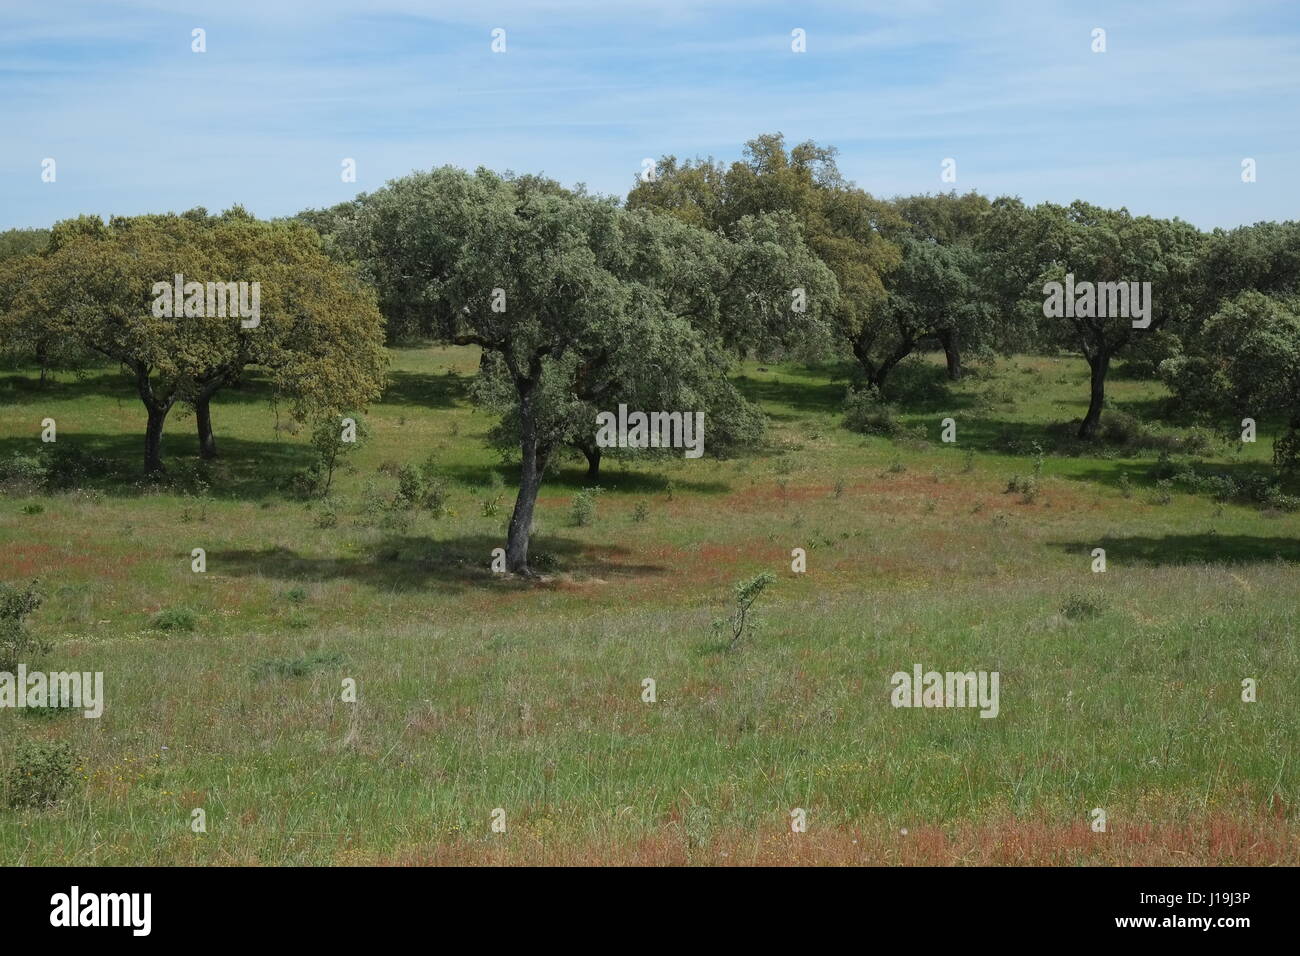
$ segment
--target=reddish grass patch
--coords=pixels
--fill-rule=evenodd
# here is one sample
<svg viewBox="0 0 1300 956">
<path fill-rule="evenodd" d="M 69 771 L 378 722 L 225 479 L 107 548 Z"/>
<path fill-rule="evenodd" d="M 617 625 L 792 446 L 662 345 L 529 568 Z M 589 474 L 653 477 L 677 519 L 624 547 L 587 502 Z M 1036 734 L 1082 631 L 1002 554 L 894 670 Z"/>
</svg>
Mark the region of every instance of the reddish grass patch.
<svg viewBox="0 0 1300 956">
<path fill-rule="evenodd" d="M 1178 824 L 1113 825 L 1108 833 L 1093 833 L 1085 823 L 1063 824 L 1006 820 L 982 826 L 966 825 L 953 828 L 921 827 L 904 834 L 883 824 L 859 829 L 818 830 L 815 825 L 804 835 L 776 829 L 755 834 L 721 833 L 706 846 L 690 847 L 681 827 L 674 824 L 625 845 L 544 841 L 514 832 L 491 841 L 445 843 L 423 848 L 408 847 L 388 856 L 373 856 L 365 862 L 393 865 L 617 865 L 652 866 L 704 865 L 1051 866 L 1098 865 L 1136 866 L 1300 865 L 1300 830 L 1268 816 L 1245 819 L 1211 816 Z"/>
</svg>

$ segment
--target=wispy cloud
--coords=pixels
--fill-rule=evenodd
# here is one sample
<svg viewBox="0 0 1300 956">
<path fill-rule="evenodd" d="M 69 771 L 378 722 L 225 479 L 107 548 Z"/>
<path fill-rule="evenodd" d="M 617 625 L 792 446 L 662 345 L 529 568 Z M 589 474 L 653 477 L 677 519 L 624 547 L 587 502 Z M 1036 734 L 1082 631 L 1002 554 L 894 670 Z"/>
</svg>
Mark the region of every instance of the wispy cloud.
<svg viewBox="0 0 1300 956">
<path fill-rule="evenodd" d="M 1087 7 L 1057 2 L 771 3 L 668 0 L 650 5 L 571 0 L 462 4 L 406 0 L 195 3 L 181 11 L 164 1 L 32 3 L 9 3 L 0 44 L 0 91 L 6 134 L 0 149 L 0 225 L 43 225 L 78 212 L 123 213 L 243 203 L 262 216 L 337 202 L 412 169 L 444 163 L 537 171 L 613 194 L 627 190 L 645 155 L 738 155 L 744 139 L 772 130 L 839 146 L 845 173 L 881 195 L 938 189 L 941 159 L 958 159 L 958 187 L 1066 202 L 1077 197 L 1213 226 L 1298 215 L 1295 164 L 1300 137 L 1290 119 L 1300 82 L 1300 14 L 1288 3 L 1100 2 Z M 358 160 L 359 182 L 345 185 L 337 175 L 343 156 Z M 1240 183 L 1240 159 L 1259 161 L 1259 182 Z M 190 53 L 190 29 L 207 29 L 208 53 Z M 492 54 L 490 30 L 506 28 L 509 53 Z M 807 30 L 808 53 L 791 53 L 790 30 Z M 58 161 L 58 182 L 40 182 L 40 161 Z M 1092 28 L 1107 30 L 1107 53 L 1090 52 Z"/>
</svg>

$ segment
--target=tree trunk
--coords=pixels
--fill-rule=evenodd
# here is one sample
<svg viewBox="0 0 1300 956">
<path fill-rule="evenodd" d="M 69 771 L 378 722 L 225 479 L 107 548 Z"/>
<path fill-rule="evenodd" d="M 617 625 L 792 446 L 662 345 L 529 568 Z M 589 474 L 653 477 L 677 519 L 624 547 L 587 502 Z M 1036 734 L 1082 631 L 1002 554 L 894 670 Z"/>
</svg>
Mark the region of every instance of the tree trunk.
<svg viewBox="0 0 1300 956">
<path fill-rule="evenodd" d="M 147 475 L 158 475 L 165 471 L 161 456 L 161 444 L 164 422 L 175 401 L 173 394 L 160 399 L 155 392 L 149 378 L 149 368 L 141 363 L 133 366 L 137 379 L 137 390 L 148 414 L 146 431 L 144 470 Z"/>
<path fill-rule="evenodd" d="M 1091 369 L 1091 388 L 1089 408 L 1080 426 L 1078 437 L 1082 439 L 1093 439 L 1098 431 L 1105 394 L 1105 382 L 1110 359 L 1110 352 L 1100 351 L 1094 356 L 1086 356 Z"/>
<path fill-rule="evenodd" d="M 959 334 L 954 328 L 940 333 L 939 338 L 945 353 L 947 364 L 947 378 L 952 381 L 959 381 L 962 377 L 963 371 L 959 346 Z"/>
<path fill-rule="evenodd" d="M 214 433 L 212 428 L 209 396 L 203 395 L 195 403 L 196 420 L 199 442 L 200 457 L 209 460 L 217 457 L 217 450 Z"/>
<path fill-rule="evenodd" d="M 888 375 L 900 362 L 911 354 L 916 344 L 910 340 L 903 343 L 892 353 L 881 361 L 880 365 L 873 369 L 868 369 L 868 381 L 883 394 L 884 384 Z"/>
<path fill-rule="evenodd" d="M 534 509 L 546 462 L 547 450 L 539 447 L 536 418 L 535 401 L 537 390 L 537 380 L 517 379 L 520 396 L 520 419 L 521 469 L 518 495 L 508 528 L 506 555 L 507 571 L 530 578 L 533 574 L 528 565 L 528 552 Z"/>
<path fill-rule="evenodd" d="M 602 449 L 593 442 L 580 444 L 578 446 L 588 461 L 588 469 L 586 475 L 587 480 L 595 482 L 599 479 L 600 466 L 602 457 Z"/>
<path fill-rule="evenodd" d="M 169 410 L 168 406 L 155 406 L 148 406 L 148 417 L 146 433 L 144 469 L 147 475 L 156 475 L 165 472 L 161 456 L 161 442 L 164 422 Z"/>
</svg>

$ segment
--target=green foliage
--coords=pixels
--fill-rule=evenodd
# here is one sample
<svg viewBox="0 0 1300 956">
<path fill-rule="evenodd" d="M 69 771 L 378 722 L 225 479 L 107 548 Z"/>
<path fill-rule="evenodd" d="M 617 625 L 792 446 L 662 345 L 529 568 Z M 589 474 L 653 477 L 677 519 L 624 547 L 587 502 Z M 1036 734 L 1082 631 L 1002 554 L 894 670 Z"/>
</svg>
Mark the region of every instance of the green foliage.
<svg viewBox="0 0 1300 956">
<path fill-rule="evenodd" d="M 354 412 L 346 415 L 330 416 L 320 419 L 313 428 L 310 439 L 310 444 L 315 454 L 315 459 L 309 468 L 293 477 L 291 487 L 302 497 L 327 496 L 332 486 L 334 474 L 369 436 L 369 428 L 363 416 Z M 344 424 L 349 418 L 352 423 L 352 428 Z"/>
<path fill-rule="evenodd" d="M 50 644 L 32 636 L 25 621 L 43 602 L 35 581 L 22 588 L 0 581 L 0 671 L 13 673 L 19 663 L 32 663 L 50 650 Z"/>
<path fill-rule="evenodd" d="M 856 389 L 852 387 L 848 389 L 844 403 L 844 427 L 855 432 L 892 438 L 898 436 L 904 429 L 897 417 L 897 410 L 891 405 L 884 402 L 877 387 L 868 384 Z"/>
<path fill-rule="evenodd" d="M 741 581 L 736 584 L 734 590 L 734 606 L 729 618 L 716 620 L 713 625 L 715 633 L 729 637 L 728 648 L 734 648 L 742 638 L 753 635 L 761 624 L 753 612 L 754 605 L 765 590 L 776 581 L 775 576 L 769 572 L 763 572 L 750 579 Z"/>
<path fill-rule="evenodd" d="M 560 446 L 589 442 L 594 436 L 596 411 L 624 403 L 649 410 L 703 411 L 710 417 L 706 450 L 727 442 L 734 422 L 737 440 L 750 440 L 757 419 L 725 375 L 736 355 L 749 348 L 761 353 L 803 346 L 825 335 L 837 294 L 834 276 L 802 243 L 798 222 L 789 215 L 740 216 L 725 234 L 698 229 L 532 176 L 500 176 L 482 169 L 472 174 L 446 167 L 405 177 L 324 218 L 376 288 L 381 309 L 394 331 L 419 330 L 442 341 L 478 345 L 485 350 L 475 397 L 503 419 L 498 438 L 519 451 L 522 477 L 506 550 L 511 572 L 529 574 L 525 557 L 531 511 L 548 462 Z M 793 311 L 791 290 L 807 291 L 807 310 Z"/>
<path fill-rule="evenodd" d="M 1300 429 L 1291 426 L 1286 433 L 1278 438 L 1274 444 L 1274 464 L 1281 471 L 1285 473 L 1294 473 L 1300 470 Z"/>
<path fill-rule="evenodd" d="M 316 232 L 297 222 L 260 222 L 237 208 L 214 218 L 198 209 L 184 215 L 151 215 L 102 221 L 92 216 L 57 223 L 43 253 L 5 262 L 0 269 L 0 338 L 20 336 L 34 352 L 42 342 L 70 343 L 120 363 L 150 414 L 151 434 L 146 446 L 146 472 L 162 469 L 157 440 L 168 412 L 178 403 L 205 404 L 216 391 L 240 380 L 247 366 L 259 365 L 299 419 L 364 405 L 380 393 L 386 369 L 381 320 L 372 294 L 349 269 L 327 258 Z M 256 282 L 260 289 L 259 323 L 245 328 L 239 315 L 204 316 L 206 295 L 175 304 L 172 317 L 155 315 L 155 284 L 169 285 L 177 272 L 198 283 Z"/>
<path fill-rule="evenodd" d="M 16 451 L 7 459 L 0 458 L 0 487 L 7 491 L 20 493 L 34 491 L 44 487 L 48 479 L 48 460 L 39 454 L 26 454 Z"/>
<path fill-rule="evenodd" d="M 575 524 L 581 528 L 592 524 L 596 521 L 597 504 L 598 498 L 602 491 L 599 487 L 583 488 L 573 496 L 571 504 L 571 516 Z"/>
<path fill-rule="evenodd" d="M 1105 611 L 1105 604 L 1099 599 L 1091 596 L 1074 594 L 1067 598 L 1060 611 L 1063 616 L 1070 620 L 1081 620 L 1097 617 Z"/>
<path fill-rule="evenodd" d="M 1039 477 L 1035 474 L 1027 476 L 1014 475 L 1009 479 L 1004 493 L 1020 493 L 1022 503 L 1030 504 L 1036 500 L 1040 491 Z"/>
<path fill-rule="evenodd" d="M 161 610 L 152 617 L 151 626 L 159 630 L 171 632 L 192 632 L 198 621 L 198 615 L 191 609 L 184 607 L 174 607 Z"/>
<path fill-rule="evenodd" d="M 6 801 L 9 809 L 42 809 L 52 807 L 64 799 L 74 785 L 76 759 L 71 747 L 64 741 L 35 741 L 21 741 L 16 749 L 12 766 L 9 771 Z"/>
<path fill-rule="evenodd" d="M 288 678 L 296 678 L 306 676 L 318 669 L 337 666 L 343 663 L 344 659 L 342 653 L 318 651 L 298 658 L 276 658 L 259 660 L 252 665 L 252 671 L 255 678 L 260 680 L 271 677 Z"/>
</svg>

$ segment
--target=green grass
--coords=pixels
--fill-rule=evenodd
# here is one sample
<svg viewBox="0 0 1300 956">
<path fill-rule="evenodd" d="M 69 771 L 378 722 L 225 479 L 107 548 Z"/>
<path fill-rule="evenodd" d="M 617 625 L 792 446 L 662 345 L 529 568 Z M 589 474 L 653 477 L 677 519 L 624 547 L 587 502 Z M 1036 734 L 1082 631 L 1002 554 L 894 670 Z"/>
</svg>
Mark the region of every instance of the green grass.
<svg viewBox="0 0 1300 956">
<path fill-rule="evenodd" d="M 259 382 L 217 397 L 212 408 L 221 459 L 202 474 L 191 419 L 172 413 L 163 447 L 177 487 L 140 482 L 144 410 L 113 370 L 38 388 L 34 372 L 0 373 L 0 456 L 37 451 L 41 419 L 57 419 L 59 442 L 111 460 L 116 471 L 72 492 L 0 496 L 0 581 L 41 580 L 46 599 L 31 626 L 56 646 L 41 669 L 104 671 L 107 703 L 100 720 L 0 711 L 0 772 L 9 773 L 19 740 L 66 740 L 78 756 L 75 792 L 55 809 L 0 811 L 2 864 L 295 863 L 462 861 L 765 861 L 819 847 L 811 859 L 897 859 L 898 831 L 947 833 L 943 861 L 962 862 L 981 834 L 1040 831 L 1029 859 L 1297 863 L 1300 516 L 1175 491 L 1158 505 L 1151 450 L 1080 448 L 1058 424 L 1083 415 L 1087 368 L 1078 360 L 1018 356 L 951 388 L 938 381 L 935 360 L 909 373 L 925 387 L 900 415 L 923 438 L 862 438 L 839 427 L 845 368 L 747 364 L 738 384 L 770 414 L 768 446 L 738 460 L 605 461 L 594 522 L 576 523 L 572 498 L 591 484 L 576 456 L 543 485 L 533 549 L 555 565 L 540 584 L 523 584 L 489 572 L 513 502 L 513 474 L 484 440 L 491 421 L 466 396 L 478 353 L 460 349 L 397 349 L 392 387 L 368 415 L 373 436 L 332 488 L 337 524 L 318 527 L 322 505 L 288 497 L 282 481 L 310 460 L 306 431 L 290 433 Z M 889 705 L 890 675 L 918 663 L 932 670 L 999 670 L 1002 713 L 987 721 L 971 710 L 896 710 Z M 450 485 L 450 515 L 386 527 L 366 521 L 366 486 L 391 496 L 397 467 L 435 455 Z M 710 625 L 727 613 L 734 583 L 766 570 L 778 577 L 759 602 L 760 629 L 727 653 Z M 1263 423 L 1258 445 L 1217 444 L 1197 459 L 1230 473 L 1267 472 L 1278 423 Z M 1109 389 L 1113 407 L 1150 419 L 1164 396 L 1158 384 L 1116 377 Z M 1035 440 L 1047 451 L 1034 500 L 1003 492 L 1010 476 L 1033 473 Z M 1094 806 L 1107 809 L 1110 832 L 1071 837 Z M 500 514 L 484 515 L 496 472 L 508 486 Z M 808 809 L 809 832 L 790 840 L 788 812 Z M 940 420 L 957 418 L 958 443 L 939 443 Z M 1240 702 L 1242 678 L 1259 680 L 1259 701 Z M 807 549 L 807 574 L 789 572 L 794 547 Z M 1091 573 L 1092 548 L 1106 548 L 1108 572 Z M 206 809 L 208 833 L 190 832 L 191 810 Z M 489 814 L 506 809 L 508 833 L 491 833 Z M 206 549 L 207 573 L 191 572 L 191 549 Z M 1237 844 L 1210 838 L 1227 825 L 1243 830 Z M 657 681 L 657 703 L 641 702 L 644 678 Z M 340 700 L 346 678 L 356 680 L 358 704 Z M 1143 826 L 1170 831 L 1143 843 Z"/>
</svg>

